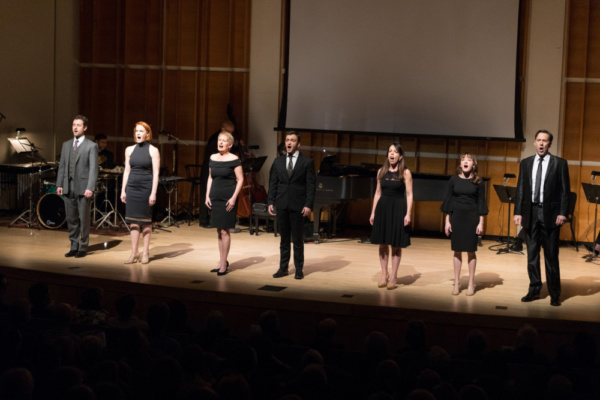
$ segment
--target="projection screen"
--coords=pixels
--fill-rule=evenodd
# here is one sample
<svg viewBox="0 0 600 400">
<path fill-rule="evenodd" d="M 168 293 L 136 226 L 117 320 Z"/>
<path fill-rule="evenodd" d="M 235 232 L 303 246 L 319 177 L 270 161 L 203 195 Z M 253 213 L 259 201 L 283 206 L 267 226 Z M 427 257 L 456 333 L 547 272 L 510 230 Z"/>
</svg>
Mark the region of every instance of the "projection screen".
<svg viewBox="0 0 600 400">
<path fill-rule="evenodd" d="M 289 0 L 289 39 L 284 92 L 277 130 L 288 130 L 361 133 L 427 135 L 522 140 L 520 89 L 517 68 L 520 0 Z"/>
</svg>

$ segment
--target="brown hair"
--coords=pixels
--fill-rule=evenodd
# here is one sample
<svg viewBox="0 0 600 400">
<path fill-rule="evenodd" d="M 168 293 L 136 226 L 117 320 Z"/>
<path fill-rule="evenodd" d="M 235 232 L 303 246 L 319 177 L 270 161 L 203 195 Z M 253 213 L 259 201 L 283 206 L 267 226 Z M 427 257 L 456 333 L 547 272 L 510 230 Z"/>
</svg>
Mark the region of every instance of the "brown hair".
<svg viewBox="0 0 600 400">
<path fill-rule="evenodd" d="M 473 184 L 478 184 L 480 183 L 482 179 L 481 178 L 478 174 L 478 163 L 476 158 L 473 154 L 466 152 L 467 153 L 462 153 L 459 158 L 459 163 L 456 170 L 457 175 L 460 175 L 462 172 L 461 163 L 463 158 L 465 157 L 469 157 L 473 162 L 473 166 L 470 179 Z"/>
<path fill-rule="evenodd" d="M 398 163 L 398 167 L 397 174 L 400 181 L 404 181 L 404 170 L 406 169 L 404 159 L 404 151 L 399 143 L 392 143 L 388 148 L 385 161 L 382 167 L 379 171 L 377 178 L 379 180 L 383 179 L 389 170 L 390 168 L 389 158 L 387 157 L 387 153 L 389 153 L 389 148 L 393 146 L 401 157 Z"/>
<path fill-rule="evenodd" d="M 150 126 L 150 125 L 143 121 L 138 121 L 134 126 L 134 133 L 133 135 L 135 139 L 135 128 L 139 125 L 143 127 L 146 130 L 147 134 L 147 141 L 151 141 L 152 139 L 152 130 Z"/>
</svg>

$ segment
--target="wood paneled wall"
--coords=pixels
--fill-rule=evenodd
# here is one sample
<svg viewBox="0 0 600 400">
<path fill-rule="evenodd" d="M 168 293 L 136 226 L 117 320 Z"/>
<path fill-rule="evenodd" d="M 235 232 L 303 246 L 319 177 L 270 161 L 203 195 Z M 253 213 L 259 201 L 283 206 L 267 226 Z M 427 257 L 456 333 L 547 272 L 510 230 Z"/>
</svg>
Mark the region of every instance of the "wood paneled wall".
<svg viewBox="0 0 600 400">
<path fill-rule="evenodd" d="M 164 129 L 180 139 L 178 166 L 172 164 L 172 143 L 161 143 L 162 164 L 183 176 L 183 165 L 202 162 L 204 143 L 226 118 L 226 106 L 231 103 L 237 120 L 238 131 L 245 138 L 248 116 L 249 33 L 251 0 L 118 0 L 82 1 L 80 23 L 80 109 L 91 121 L 89 134 L 102 133 L 124 140 L 111 142 L 110 147 L 120 161 L 136 121 L 145 120 L 151 124 L 155 133 Z M 563 127 L 560 154 L 569 161 L 572 189 L 579 194 L 574 224 L 579 241 L 592 241 L 594 210 L 583 196 L 581 183 L 590 181 L 591 170 L 600 170 L 600 36 L 600 2 L 588 0 L 569 0 L 568 5 L 568 23 L 564 86 Z M 459 153 L 467 151 L 478 155 L 480 175 L 490 178 L 488 197 L 490 212 L 486 220 L 486 235 L 505 235 L 507 228 L 507 206 L 501 204 L 492 188 L 492 184 L 502 184 L 504 173 L 517 174 L 522 144 L 511 142 L 496 142 L 434 138 L 399 138 L 407 154 L 406 165 L 414 172 L 453 174 Z M 330 134 L 302 133 L 302 146 L 314 157 L 317 168 L 324 154 L 322 149 L 338 149 L 343 164 L 382 163 L 387 149 L 393 138 L 351 134 Z M 416 229 L 441 231 L 443 222 L 438 203 L 419 203 L 415 205 L 414 224 Z M 366 224 L 372 202 L 366 199 L 351 206 L 350 223 Z M 562 239 L 570 239 L 569 229 L 563 229 Z M 184 186 L 180 199 L 186 195 Z"/>
<path fill-rule="evenodd" d="M 571 189 L 578 194 L 575 224 L 578 241 L 594 241 L 593 229 L 595 208 L 586 200 L 581 184 L 591 182 L 591 171 L 600 171 L 600 6 L 600 2 L 589 0 L 570 0 L 569 5 L 568 16 L 567 47 L 565 64 L 563 130 L 563 157 L 569 161 L 569 169 L 571 181 Z M 600 178 L 596 183 L 600 184 Z"/>
<path fill-rule="evenodd" d="M 135 122 L 142 120 L 148 122 L 153 130 L 154 139 L 158 139 L 158 131 L 166 131 L 179 139 L 177 166 L 173 162 L 174 142 L 162 137 L 159 145 L 162 165 L 180 176 L 185 176 L 184 165 L 202 163 L 205 143 L 227 118 L 227 104 L 232 105 L 238 133 L 245 138 L 247 117 L 250 17 L 251 0 L 113 0 L 91 1 L 81 0 L 80 5 L 80 111 L 90 119 L 89 135 L 103 133 L 110 137 L 109 150 L 114 151 L 117 162 L 124 162 L 124 148 L 133 141 L 132 135 Z M 185 185 L 180 192 L 180 198 L 187 198 Z"/>
</svg>

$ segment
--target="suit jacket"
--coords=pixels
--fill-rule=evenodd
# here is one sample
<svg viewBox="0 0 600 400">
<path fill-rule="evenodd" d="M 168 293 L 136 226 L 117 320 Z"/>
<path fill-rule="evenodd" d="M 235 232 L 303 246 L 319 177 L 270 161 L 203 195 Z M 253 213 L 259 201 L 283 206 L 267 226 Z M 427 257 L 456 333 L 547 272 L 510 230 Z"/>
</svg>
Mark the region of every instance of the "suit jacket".
<svg viewBox="0 0 600 400">
<path fill-rule="evenodd" d="M 59 167 L 57 175 L 56 187 L 62 187 L 65 195 L 72 191 L 78 195 L 84 195 L 86 190 L 94 191 L 96 184 L 99 169 L 98 162 L 98 148 L 96 143 L 85 138 L 79 146 L 75 162 L 76 163 L 74 174 L 73 187 L 69 187 L 69 170 L 70 156 L 73 149 L 73 139 L 67 141 L 63 143 Z"/>
<path fill-rule="evenodd" d="M 545 176 L 543 191 L 543 210 L 545 226 L 549 229 L 556 228 L 556 218 L 558 215 L 567 216 L 570 190 L 570 183 L 567 163 L 564 159 L 551 155 Z M 522 226 L 528 229 L 531 219 L 531 207 L 533 191 L 532 184 L 532 172 L 535 156 L 531 156 L 521 161 L 515 201 L 514 215 L 522 215 Z"/>
<path fill-rule="evenodd" d="M 292 211 L 300 211 L 305 207 L 312 209 L 314 201 L 316 185 L 316 174 L 313 160 L 299 153 L 292 175 L 288 178 L 287 165 L 287 156 L 280 156 L 275 159 L 270 170 L 270 180 L 268 196 L 268 204 L 273 205 L 278 209 L 288 209 Z"/>
</svg>

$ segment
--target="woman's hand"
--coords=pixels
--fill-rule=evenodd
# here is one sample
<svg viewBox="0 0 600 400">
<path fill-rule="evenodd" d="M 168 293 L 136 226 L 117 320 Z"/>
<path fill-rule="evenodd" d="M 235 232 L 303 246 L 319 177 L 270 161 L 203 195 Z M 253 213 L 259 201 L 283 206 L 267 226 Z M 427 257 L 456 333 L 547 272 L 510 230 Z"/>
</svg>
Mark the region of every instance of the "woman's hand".
<svg viewBox="0 0 600 400">
<path fill-rule="evenodd" d="M 120 198 L 123 203 L 126 204 L 126 194 L 123 190 L 120 197 Z"/>
<path fill-rule="evenodd" d="M 409 214 L 407 214 L 404 219 L 404 226 L 409 226 L 411 222 L 411 218 Z"/>
<path fill-rule="evenodd" d="M 212 209 L 212 205 L 209 197 L 207 196 L 205 200 L 205 205 L 206 205 L 208 209 Z"/>
<path fill-rule="evenodd" d="M 149 198 L 149 205 L 152 206 L 156 203 L 156 196 L 155 194 L 151 194 Z"/>
<path fill-rule="evenodd" d="M 370 224 L 373 225 L 374 221 L 374 214 L 372 213 L 369 219 Z"/>
<path fill-rule="evenodd" d="M 447 236 L 451 236 L 450 235 L 452 231 L 451 223 L 450 222 L 446 222 L 445 227 L 445 232 Z"/>
<path fill-rule="evenodd" d="M 476 233 L 477 235 L 481 235 L 482 234 L 484 229 L 483 228 L 483 224 L 482 223 L 478 224 L 478 225 L 476 229 Z"/>
<path fill-rule="evenodd" d="M 226 204 L 226 211 L 230 212 L 231 211 L 234 209 L 236 203 L 236 199 L 237 198 L 233 197 L 229 199 Z"/>
</svg>

